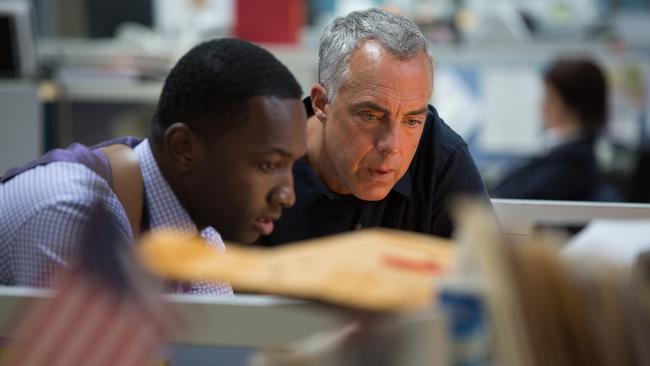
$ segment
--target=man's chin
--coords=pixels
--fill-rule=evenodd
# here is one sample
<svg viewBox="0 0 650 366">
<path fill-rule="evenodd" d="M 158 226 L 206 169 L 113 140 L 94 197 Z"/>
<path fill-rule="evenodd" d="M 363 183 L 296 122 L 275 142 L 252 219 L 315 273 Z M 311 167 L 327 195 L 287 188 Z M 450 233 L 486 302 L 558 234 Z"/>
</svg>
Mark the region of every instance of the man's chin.
<svg viewBox="0 0 650 366">
<path fill-rule="evenodd" d="M 231 233 L 231 235 L 222 235 L 223 240 L 229 242 L 240 244 L 250 244 L 256 242 L 260 237 L 260 233 L 256 231 L 252 230 L 251 231 L 236 233 Z"/>
<path fill-rule="evenodd" d="M 257 241 L 261 236 L 261 234 L 257 232 L 252 232 L 254 233 L 249 233 L 245 235 L 241 236 L 241 240 L 239 241 L 237 241 L 241 244 L 251 244 Z"/>
<path fill-rule="evenodd" d="M 354 193 L 355 196 L 360 199 L 366 201 L 379 201 L 385 198 L 389 193 L 393 186 L 387 187 L 383 186 L 381 187 L 370 187 L 359 191 Z"/>
</svg>

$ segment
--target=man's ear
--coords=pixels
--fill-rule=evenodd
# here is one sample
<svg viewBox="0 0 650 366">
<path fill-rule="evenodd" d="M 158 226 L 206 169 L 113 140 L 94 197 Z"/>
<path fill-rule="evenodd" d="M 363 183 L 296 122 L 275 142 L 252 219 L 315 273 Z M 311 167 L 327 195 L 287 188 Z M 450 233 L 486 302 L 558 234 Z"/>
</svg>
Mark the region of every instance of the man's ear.
<svg viewBox="0 0 650 366">
<path fill-rule="evenodd" d="M 316 117 L 323 123 L 325 123 L 327 119 L 327 115 L 329 108 L 329 101 L 327 95 L 326 89 L 319 83 L 315 83 L 311 88 L 310 97 L 313 109 Z"/>
<path fill-rule="evenodd" d="M 185 124 L 178 122 L 171 125 L 165 130 L 164 137 L 164 141 L 169 163 L 178 171 L 182 173 L 188 173 L 192 171 L 196 165 L 199 159 L 200 149 L 200 140 L 196 133 Z"/>
</svg>

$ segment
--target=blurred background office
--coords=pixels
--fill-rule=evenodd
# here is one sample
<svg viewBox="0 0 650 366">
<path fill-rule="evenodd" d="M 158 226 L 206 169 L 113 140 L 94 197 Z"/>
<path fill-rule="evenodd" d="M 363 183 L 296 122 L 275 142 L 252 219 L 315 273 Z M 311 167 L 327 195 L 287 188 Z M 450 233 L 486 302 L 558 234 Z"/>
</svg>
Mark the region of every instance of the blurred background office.
<svg viewBox="0 0 650 366">
<path fill-rule="evenodd" d="M 493 189 L 512 169 L 548 152 L 543 112 L 544 72 L 555 59 L 578 56 L 590 58 L 601 67 L 608 84 L 607 123 L 593 145 L 600 178 L 614 194 L 588 198 L 650 202 L 650 188 L 647 165 L 650 140 L 650 103 L 647 96 L 650 79 L 650 0 L 209 0 L 0 0 L 0 127 L 0 171 L 29 160 L 48 149 L 78 141 L 89 145 L 120 134 L 145 135 L 164 77 L 176 58 L 195 43 L 210 37 L 235 36 L 258 42 L 276 54 L 296 75 L 306 94 L 316 78 L 318 38 L 323 27 L 335 16 L 371 6 L 389 7 L 414 19 L 431 42 L 436 68 L 433 102 L 446 122 L 466 139 L 487 185 Z"/>
<path fill-rule="evenodd" d="M 614 186 L 605 182 L 597 159 L 595 145 L 607 123 L 608 116 L 607 83 L 602 69 L 591 58 L 561 58 L 553 62 L 543 74 L 544 84 L 541 112 L 544 131 L 544 142 L 547 153 L 508 173 L 491 192 L 491 197 L 506 198 L 587 201 L 607 200 L 614 201 L 622 199 Z"/>
</svg>

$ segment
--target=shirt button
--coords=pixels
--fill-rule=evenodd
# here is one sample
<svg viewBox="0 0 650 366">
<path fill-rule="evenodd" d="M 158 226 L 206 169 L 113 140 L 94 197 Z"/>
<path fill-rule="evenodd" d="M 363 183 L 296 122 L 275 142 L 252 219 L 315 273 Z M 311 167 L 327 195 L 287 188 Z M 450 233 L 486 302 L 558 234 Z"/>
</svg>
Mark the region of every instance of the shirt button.
<svg viewBox="0 0 650 366">
<path fill-rule="evenodd" d="M 358 230 L 362 229 L 362 226 L 360 222 L 356 224 L 354 228 L 354 230 Z"/>
</svg>

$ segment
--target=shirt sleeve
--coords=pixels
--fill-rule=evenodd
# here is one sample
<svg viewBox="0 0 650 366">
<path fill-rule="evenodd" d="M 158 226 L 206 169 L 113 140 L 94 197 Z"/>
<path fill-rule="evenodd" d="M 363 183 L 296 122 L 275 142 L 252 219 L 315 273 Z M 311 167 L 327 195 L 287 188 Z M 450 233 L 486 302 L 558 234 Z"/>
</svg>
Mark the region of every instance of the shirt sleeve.
<svg viewBox="0 0 650 366">
<path fill-rule="evenodd" d="M 463 143 L 456 148 L 449 156 L 446 162 L 443 163 L 436 175 L 437 179 L 436 181 L 437 189 L 434 199 L 432 234 L 447 237 L 452 235 L 454 228 L 453 221 L 450 213 L 454 199 L 463 196 L 469 196 L 483 201 L 490 205 L 489 198 L 482 179 L 466 145 Z"/>
<path fill-rule="evenodd" d="M 495 189 L 494 194 L 499 197 L 521 199 L 560 200 L 582 199 L 588 200 L 592 185 L 585 182 L 594 179 L 584 169 L 566 164 L 558 163 L 556 164 L 549 164 L 542 166 L 527 166 L 519 170 L 514 172 L 500 183 Z"/>
<path fill-rule="evenodd" d="M 12 191 L 9 204 L 17 212 L 21 212 L 14 221 L 5 221 L 4 225 L 15 225 L 5 244 L 7 258 L 2 259 L 9 269 L 8 278 L 3 279 L 3 284 L 36 287 L 49 287 L 53 285 L 60 271 L 67 267 L 76 254 L 85 229 L 92 218 L 93 207 L 98 204 L 106 208 L 108 212 L 116 218 L 118 235 L 123 242 L 132 243 L 133 239 L 129 224 L 121 205 L 104 180 L 89 170 L 76 164 L 62 163 L 65 165 L 56 166 L 36 172 L 26 172 L 21 182 L 16 182 Z M 93 243 L 83 243 L 89 245 Z"/>
<path fill-rule="evenodd" d="M 195 294 L 224 295 L 233 295 L 233 291 L 230 285 L 225 282 L 194 282 L 188 285 L 190 286 L 186 293 Z M 205 239 L 209 246 L 219 251 L 225 251 L 225 245 L 219 233 L 213 227 L 208 227 L 201 232 L 201 236 Z"/>
<path fill-rule="evenodd" d="M 58 202 L 38 211 L 32 215 L 22 224 L 17 233 L 16 240 L 12 253 L 14 257 L 12 261 L 15 285 L 35 287 L 48 287 L 52 285 L 62 269 L 66 268 L 76 249 L 77 244 L 81 240 L 82 229 L 88 221 L 90 208 L 84 204 L 76 202 Z"/>
</svg>

